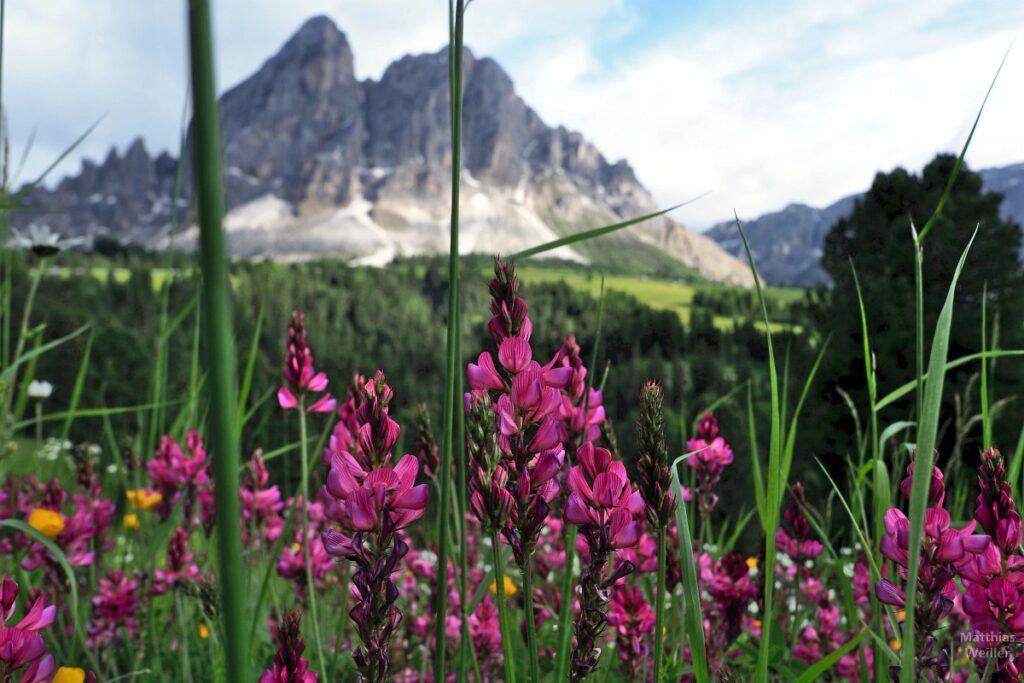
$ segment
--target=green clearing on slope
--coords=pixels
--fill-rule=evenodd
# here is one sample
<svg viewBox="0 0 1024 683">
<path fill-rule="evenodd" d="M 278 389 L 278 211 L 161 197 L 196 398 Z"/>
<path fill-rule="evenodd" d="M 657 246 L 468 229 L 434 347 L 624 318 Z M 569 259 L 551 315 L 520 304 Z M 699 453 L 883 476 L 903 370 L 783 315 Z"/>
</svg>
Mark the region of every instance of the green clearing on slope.
<svg viewBox="0 0 1024 683">
<path fill-rule="evenodd" d="M 744 293 L 748 290 L 711 283 L 695 283 L 635 275 L 607 274 L 604 278 L 605 288 L 631 295 L 649 307 L 659 310 L 670 310 L 677 314 L 684 325 L 689 325 L 691 314 L 695 309 L 694 300 L 699 293 L 718 293 L 731 290 Z M 537 283 L 564 282 L 575 290 L 587 293 L 594 297 L 600 296 L 601 273 L 578 268 L 539 266 L 524 262 L 518 269 L 520 277 L 526 284 Z M 768 288 L 766 292 L 767 302 L 778 307 L 783 307 L 803 301 L 805 291 L 798 288 Z M 715 326 L 722 331 L 732 330 L 737 322 L 736 317 L 715 314 L 714 319 Z M 788 329 L 798 332 L 800 327 L 781 322 L 773 322 L 773 332 Z M 758 320 L 757 325 L 763 329 L 763 324 Z"/>
</svg>

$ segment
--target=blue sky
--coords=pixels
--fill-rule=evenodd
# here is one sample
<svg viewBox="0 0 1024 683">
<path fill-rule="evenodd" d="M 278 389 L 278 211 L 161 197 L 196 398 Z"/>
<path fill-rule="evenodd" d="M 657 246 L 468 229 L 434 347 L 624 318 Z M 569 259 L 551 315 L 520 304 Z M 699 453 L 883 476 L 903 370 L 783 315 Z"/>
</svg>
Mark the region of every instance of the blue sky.
<svg viewBox="0 0 1024 683">
<path fill-rule="evenodd" d="M 917 170 L 938 151 L 957 150 L 965 137 L 994 69 L 1014 37 L 1024 36 L 1024 4 L 1016 0 L 846 0 L 842 2 L 726 0 L 711 3 L 674 0 L 472 0 L 467 19 L 467 43 L 479 54 L 492 55 L 509 71 L 521 95 L 548 122 L 579 130 L 612 159 L 627 158 L 660 204 L 671 204 L 710 190 L 711 195 L 679 212 L 678 219 L 700 229 L 733 214 L 749 218 L 797 200 L 819 206 L 866 187 L 875 172 L 901 165 Z M 37 173 L 97 118 L 104 117 L 98 129 L 58 171 L 75 172 L 83 155 L 98 159 L 142 134 L 151 150 L 176 149 L 185 92 L 184 3 L 125 0 L 51 0 L 8 4 L 2 102 L 9 118 L 14 160 L 18 160 L 34 130 L 35 140 L 21 179 Z M 443 0 L 292 0 L 288 3 L 214 0 L 220 84 L 230 86 L 257 69 L 309 15 L 327 13 L 350 36 L 360 77 L 377 77 L 390 61 L 408 52 L 437 51 L 445 42 L 446 4 Z M 1024 44 L 1011 53 L 967 160 L 976 168 L 1024 161 Z"/>
</svg>

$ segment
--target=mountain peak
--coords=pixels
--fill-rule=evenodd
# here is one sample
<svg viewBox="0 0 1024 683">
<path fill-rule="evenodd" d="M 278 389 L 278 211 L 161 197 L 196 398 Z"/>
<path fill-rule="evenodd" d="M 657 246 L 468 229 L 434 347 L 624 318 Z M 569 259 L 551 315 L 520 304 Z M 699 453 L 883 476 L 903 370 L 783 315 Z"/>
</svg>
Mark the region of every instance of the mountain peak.
<svg viewBox="0 0 1024 683">
<path fill-rule="evenodd" d="M 291 259 L 336 255 L 364 264 L 384 264 L 401 255 L 443 252 L 447 249 L 451 155 L 448 50 L 403 57 L 390 65 L 379 80 L 356 80 L 350 42 L 329 17 L 319 16 L 308 19 L 260 69 L 220 97 L 228 213 L 225 219 L 234 255 Z M 581 133 L 547 125 L 517 93 L 511 77 L 496 61 L 464 51 L 462 248 L 467 252 L 512 253 L 580 229 L 655 212 L 653 200 L 625 161 L 610 163 Z M 34 192 L 32 202 L 49 212 L 57 231 L 86 236 L 109 235 L 159 248 L 166 244 L 174 191 L 174 161 L 166 154 L 151 158 L 140 141 L 120 155 L 115 150 L 103 166 L 89 166 L 54 193 Z M 750 284 L 747 268 L 713 244 L 663 216 L 594 244 L 562 248 L 554 256 L 581 261 L 620 263 L 624 257 L 649 271 L 682 275 L 696 271 L 711 279 Z M 188 228 L 173 244 L 187 249 L 194 234 Z M 181 187 L 187 196 L 192 180 L 187 176 Z"/>
</svg>

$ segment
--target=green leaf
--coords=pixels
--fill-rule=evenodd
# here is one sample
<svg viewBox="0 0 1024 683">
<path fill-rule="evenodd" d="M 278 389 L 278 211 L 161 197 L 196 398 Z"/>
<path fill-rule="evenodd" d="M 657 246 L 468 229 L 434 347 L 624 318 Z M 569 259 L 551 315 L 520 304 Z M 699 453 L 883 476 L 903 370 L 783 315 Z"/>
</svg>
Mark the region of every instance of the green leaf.
<svg viewBox="0 0 1024 683">
<path fill-rule="evenodd" d="M 0 383 L 7 384 L 14 375 L 17 368 L 36 357 L 58 347 L 85 332 L 90 326 L 86 324 L 69 334 L 56 340 L 49 342 L 38 347 L 29 352 L 23 354 L 0 373 Z"/>
<path fill-rule="evenodd" d="M 678 464 L 694 453 L 689 453 L 674 460 L 671 467 L 672 479 L 671 489 L 676 501 L 675 512 L 679 543 L 679 559 L 681 568 L 685 607 L 685 623 L 694 669 L 693 673 L 697 683 L 710 683 L 710 675 L 708 670 L 702 611 L 688 517 L 678 473 Z"/>
<path fill-rule="evenodd" d="M 986 352 L 980 352 L 967 355 L 945 364 L 944 373 L 980 359 L 992 359 L 1006 357 L 1024 356 L 1024 350 L 991 350 Z M 913 391 L 920 383 L 916 380 L 912 380 L 886 395 L 876 404 L 876 412 L 889 406 Z M 929 367 L 929 371 L 923 374 L 921 382 L 925 382 L 931 371 Z"/>
<path fill-rule="evenodd" d="M 94 338 L 94 333 L 90 332 L 76 378 L 69 404 L 68 414 L 62 431 L 61 442 L 66 441 L 70 433 L 74 418 L 75 413 L 77 410 L 87 376 L 90 363 L 92 346 Z"/>
<path fill-rule="evenodd" d="M 979 108 L 968 136 L 959 155 L 935 210 L 922 229 L 916 240 L 919 247 L 941 214 L 945 204 L 949 197 L 976 129 L 989 97 L 1012 48 L 1012 42 L 999 65 Z"/>
<path fill-rule="evenodd" d="M 561 247 L 596 238 L 663 215 L 692 203 L 704 197 L 707 192 L 697 197 L 668 208 L 624 221 L 575 233 L 543 244 L 520 251 L 510 256 L 510 260 L 523 259 Z"/>
</svg>

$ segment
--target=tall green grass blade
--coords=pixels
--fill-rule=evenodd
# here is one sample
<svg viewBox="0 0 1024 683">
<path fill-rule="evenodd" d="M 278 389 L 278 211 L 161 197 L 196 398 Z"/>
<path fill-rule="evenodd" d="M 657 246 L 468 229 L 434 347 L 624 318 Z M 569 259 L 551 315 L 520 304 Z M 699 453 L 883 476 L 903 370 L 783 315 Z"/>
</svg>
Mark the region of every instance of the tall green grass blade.
<svg viewBox="0 0 1024 683">
<path fill-rule="evenodd" d="M 42 344 L 43 334 L 45 328 L 41 325 L 28 333 L 34 340 L 32 350 L 29 352 L 33 354 L 23 377 L 21 378 L 16 400 L 12 415 L 15 421 L 20 420 L 24 413 L 29 401 L 29 388 L 36 377 L 36 371 L 38 363 L 41 354 L 35 353 Z"/>
<path fill-rule="evenodd" d="M 444 425 L 441 445 L 439 518 L 441 522 L 438 528 L 438 586 L 448 586 L 448 555 L 449 549 L 447 516 L 450 510 L 450 494 L 454 445 L 456 373 L 460 372 L 460 360 L 457 356 L 458 338 L 460 266 L 459 247 L 459 206 L 461 173 L 462 127 L 464 0 L 449 0 L 449 70 L 450 121 L 452 156 L 451 183 L 451 210 L 449 260 L 449 288 L 444 404 Z M 447 593 L 443 589 L 437 591 L 435 628 L 434 679 L 440 681 L 446 679 L 446 634 Z"/>
<path fill-rule="evenodd" d="M 889 482 L 888 473 L 884 463 L 880 457 L 881 452 L 878 433 L 877 390 L 873 355 L 868 328 L 867 315 L 856 269 L 851 258 L 850 265 L 854 281 L 861 326 L 862 348 L 866 385 L 868 389 L 871 452 L 873 467 L 873 546 L 864 549 L 866 553 L 874 553 L 884 530 L 884 516 L 889 506 Z M 872 629 L 878 633 L 882 628 L 882 612 L 876 595 L 871 591 L 869 595 L 871 605 Z M 875 658 L 874 663 L 874 678 L 879 679 L 886 675 L 881 658 Z M 873 582 L 879 580 L 879 576 L 871 576 Z"/>
<path fill-rule="evenodd" d="M 903 638 L 901 683 L 913 683 L 915 678 L 915 667 L 914 618 L 920 555 L 925 513 L 937 438 L 945 374 L 939 371 L 927 381 L 922 412 L 920 416 L 917 439 L 918 452 L 914 471 L 925 475 L 913 477 L 909 514 L 910 524 L 908 555 L 908 573 L 906 591 L 906 615 Z M 954 293 L 964 264 L 977 233 L 976 229 L 958 262 L 936 325 L 928 368 L 945 368 L 953 317 Z"/>
<path fill-rule="evenodd" d="M 122 414 L 139 413 L 155 408 L 154 404 L 147 403 L 138 405 L 101 408 L 80 408 L 73 410 L 55 412 L 44 415 L 41 420 L 35 418 L 27 419 L 14 423 L 13 429 L 18 430 L 38 424 L 40 420 L 42 423 L 91 417 L 101 417 Z M 181 400 L 165 402 L 165 406 L 181 404 Z"/>
<path fill-rule="evenodd" d="M 22 365 L 47 352 L 58 347 L 84 333 L 90 326 L 86 324 L 65 336 L 42 345 L 28 352 L 22 354 L 16 359 L 0 373 L 0 384 L 9 385 L 16 372 Z"/>
<path fill-rule="evenodd" d="M 885 428 L 879 438 L 878 445 L 879 453 L 884 457 L 884 447 L 886 442 L 897 434 L 914 427 L 918 424 L 914 421 L 898 421 Z"/>
<path fill-rule="evenodd" d="M 756 290 L 764 320 L 768 354 L 771 397 L 770 411 L 771 425 L 765 515 L 766 550 L 765 555 L 765 576 L 774 577 L 776 559 L 776 549 L 774 541 L 777 528 L 782 493 L 786 485 L 783 475 L 783 437 L 778 377 L 770 324 L 764 295 L 754 259 L 742 225 L 736 215 L 735 221 L 742 240 L 754 280 Z M 763 628 L 758 650 L 756 677 L 757 683 L 768 683 L 769 658 L 774 619 L 774 581 L 768 579 L 765 583 Z"/>
<path fill-rule="evenodd" d="M 509 257 L 512 260 L 524 259 L 562 247 L 597 238 L 666 214 L 672 211 L 692 203 L 704 197 L 707 193 L 668 208 L 624 221 L 579 232 L 533 247 L 518 252 Z"/>
<path fill-rule="evenodd" d="M 227 677 L 231 681 L 249 681 L 249 653 L 245 635 L 247 609 L 240 533 L 239 468 L 240 457 L 236 417 L 237 399 L 236 360 L 227 265 L 228 253 L 222 222 L 225 206 L 221 157 L 220 123 L 216 98 L 213 44 L 209 0 L 188 0 L 188 21 L 194 119 L 193 160 L 195 171 L 200 250 L 202 310 L 204 316 L 205 362 L 210 400 L 209 432 L 215 484 L 218 578 L 224 639 L 223 644 Z"/>
<path fill-rule="evenodd" d="M 265 303 L 261 303 L 260 309 L 258 314 L 242 379 L 237 410 L 240 415 L 245 415 L 249 400 L 259 347 L 259 342 L 261 335 L 265 312 Z M 244 421 L 240 422 L 240 430 Z"/>
<path fill-rule="evenodd" d="M 74 415 L 78 408 L 90 365 L 91 351 L 94 338 L 94 334 L 91 332 L 86 344 L 69 403 L 68 415 L 62 430 L 61 439 L 62 444 L 68 439 L 74 419 Z"/>
<path fill-rule="evenodd" d="M 748 432 L 754 487 L 756 507 L 761 525 L 763 530 L 767 531 L 767 500 L 757 441 L 757 435 L 756 420 L 752 398 L 753 390 L 752 383 L 747 383 L 747 406 Z"/>
<path fill-rule="evenodd" d="M 920 246 L 940 216 L 945 205 L 951 193 L 966 154 L 989 97 L 1012 48 L 1012 41 L 1004 55 L 992 79 L 977 113 L 974 121 L 942 194 L 934 211 L 916 238 L 917 245 Z"/>
<path fill-rule="evenodd" d="M 29 182 L 16 193 L 13 197 L 13 203 L 17 204 L 43 182 L 48 175 L 62 162 L 92 133 L 102 120 L 102 116 L 92 124 L 68 147 L 52 161 L 50 165 L 33 181 Z"/>
<path fill-rule="evenodd" d="M 1016 500 L 1021 500 L 1021 482 L 1020 480 L 1022 468 L 1022 460 L 1024 460 L 1024 425 L 1022 425 L 1021 431 L 1015 448 L 1010 467 L 1009 478 L 1010 483 L 1016 493 Z"/>
<path fill-rule="evenodd" d="M 704 629 L 704 625 L 689 523 L 678 472 L 679 463 L 693 453 L 689 453 L 674 460 L 671 467 L 672 479 L 671 489 L 677 503 L 675 511 L 676 521 L 679 538 L 679 560 L 681 569 L 685 608 L 685 625 L 693 663 L 693 674 L 697 683 L 709 683 L 711 679 L 709 674 Z"/>
<path fill-rule="evenodd" d="M 988 378 L 989 363 L 988 359 L 982 359 L 980 377 L 980 405 L 983 437 L 982 442 L 984 450 L 992 448 L 992 416 L 990 412 L 989 377 Z M 987 328 L 987 281 L 983 287 L 981 328 L 981 352 L 985 353 L 988 349 Z"/>
<path fill-rule="evenodd" d="M 920 378 L 916 386 L 916 394 L 915 417 L 919 421 L 923 410 L 924 398 L 924 379 L 925 374 L 924 357 L 924 333 L 923 260 L 922 251 L 918 244 L 916 230 L 912 222 L 911 229 L 914 239 L 915 279 L 915 377 Z"/>
<path fill-rule="evenodd" d="M 984 353 L 980 352 L 970 354 L 946 363 L 943 370 L 947 372 L 977 360 L 1024 356 L 1024 350 L 990 350 Z M 913 380 L 894 390 L 878 401 L 875 411 L 880 411 L 899 400 L 913 391 L 919 386 L 923 386 L 930 375 L 930 368 L 928 372 L 924 373 L 921 381 Z"/>
<path fill-rule="evenodd" d="M 787 431 L 783 452 L 781 483 L 784 489 L 778 493 L 780 502 L 787 482 L 788 482 L 795 450 L 798 421 L 799 416 L 806 401 L 811 386 L 829 345 L 831 338 L 831 334 L 824 342 L 806 379 L 794 411 L 791 417 L 789 427 Z"/>
</svg>

